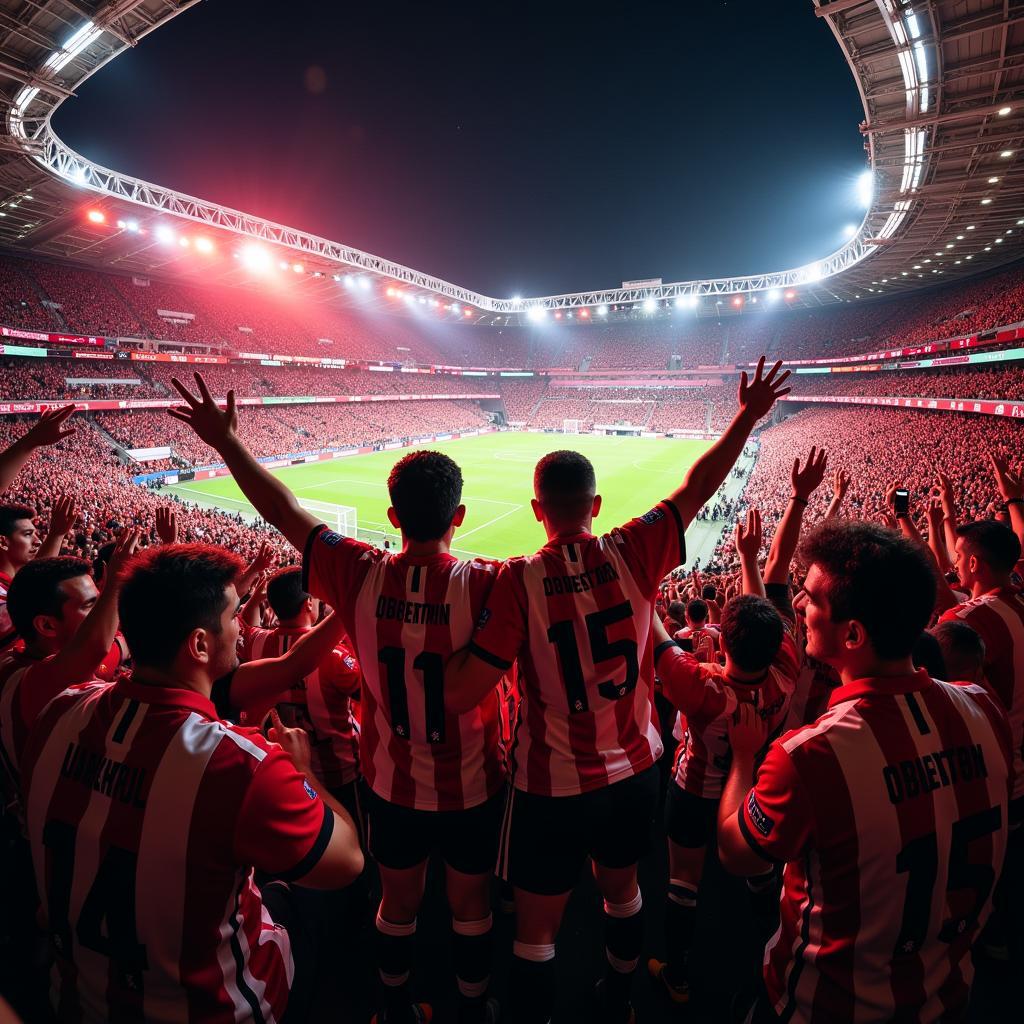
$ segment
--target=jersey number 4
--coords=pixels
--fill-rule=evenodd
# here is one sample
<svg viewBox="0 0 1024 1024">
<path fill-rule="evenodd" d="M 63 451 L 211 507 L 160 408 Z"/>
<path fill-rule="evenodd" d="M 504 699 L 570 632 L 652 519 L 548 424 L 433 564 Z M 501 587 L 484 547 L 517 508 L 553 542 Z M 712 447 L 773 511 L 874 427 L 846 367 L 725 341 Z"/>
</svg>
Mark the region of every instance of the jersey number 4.
<svg viewBox="0 0 1024 1024">
<path fill-rule="evenodd" d="M 938 940 L 949 943 L 975 927 L 982 909 L 992 890 L 995 880 L 995 872 L 991 864 L 971 863 L 969 853 L 970 844 L 997 831 L 1001 825 L 1001 808 L 992 807 L 957 820 L 952 826 L 946 888 L 948 893 L 968 892 L 974 895 L 961 902 L 962 912 L 943 921 L 938 932 Z M 931 917 L 932 902 L 939 869 L 938 837 L 934 832 L 916 838 L 903 847 L 896 859 L 897 872 L 908 874 L 902 922 L 895 950 L 897 956 L 919 952 L 926 939 Z"/>
<path fill-rule="evenodd" d="M 79 911 L 75 934 L 78 945 L 111 959 L 123 988 L 141 992 L 143 971 L 148 967 L 146 947 L 138 942 L 135 909 L 136 866 L 137 858 L 134 853 L 115 847 L 108 847 Z M 43 843 L 49 854 L 47 898 L 47 914 L 52 942 L 57 953 L 68 962 L 73 960 L 69 918 L 76 842 L 76 828 L 63 822 L 51 820 L 44 825 Z"/>
<path fill-rule="evenodd" d="M 635 640 L 624 638 L 614 641 L 608 641 L 607 629 L 614 624 L 632 618 L 633 612 L 630 602 L 625 601 L 613 607 L 588 614 L 585 619 L 591 657 L 596 669 L 598 664 L 621 657 L 625 664 L 625 679 L 620 683 L 608 681 L 597 684 L 598 693 L 607 700 L 619 700 L 635 690 L 639 677 L 638 646 Z M 556 648 L 567 695 L 569 711 L 574 714 L 590 711 L 583 667 L 572 619 L 553 623 L 547 633 L 547 638 Z"/>
</svg>

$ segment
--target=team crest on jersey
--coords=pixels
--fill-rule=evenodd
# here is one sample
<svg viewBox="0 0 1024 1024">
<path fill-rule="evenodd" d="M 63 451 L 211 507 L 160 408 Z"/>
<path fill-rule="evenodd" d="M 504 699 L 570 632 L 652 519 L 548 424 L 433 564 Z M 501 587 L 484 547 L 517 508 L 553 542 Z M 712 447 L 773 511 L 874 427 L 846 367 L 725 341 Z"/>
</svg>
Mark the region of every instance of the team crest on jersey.
<svg viewBox="0 0 1024 1024">
<path fill-rule="evenodd" d="M 318 795 L 316 790 L 312 788 L 308 781 L 304 781 L 304 789 L 307 794 L 311 800 L 315 800 Z"/>
<path fill-rule="evenodd" d="M 765 837 L 769 836 L 774 826 L 774 820 L 764 812 L 759 803 L 754 792 L 752 790 L 748 796 L 747 809 L 750 818 L 755 827 L 760 834 Z"/>
<path fill-rule="evenodd" d="M 324 543 L 332 547 L 337 545 L 344 539 L 342 535 L 330 530 L 323 530 L 319 535 L 319 539 Z"/>
<path fill-rule="evenodd" d="M 354 658 L 350 655 L 345 655 L 343 658 L 343 662 L 346 667 L 350 670 L 354 670 L 356 667 L 356 662 Z"/>
<path fill-rule="evenodd" d="M 654 509 L 639 517 L 641 521 L 647 525 L 652 525 L 656 522 L 664 518 L 665 514 L 664 510 L 659 507 L 655 507 Z"/>
<path fill-rule="evenodd" d="M 477 630 L 483 629 L 491 617 L 491 612 L 489 608 L 485 608 L 481 613 L 477 622 L 476 627 Z"/>
</svg>

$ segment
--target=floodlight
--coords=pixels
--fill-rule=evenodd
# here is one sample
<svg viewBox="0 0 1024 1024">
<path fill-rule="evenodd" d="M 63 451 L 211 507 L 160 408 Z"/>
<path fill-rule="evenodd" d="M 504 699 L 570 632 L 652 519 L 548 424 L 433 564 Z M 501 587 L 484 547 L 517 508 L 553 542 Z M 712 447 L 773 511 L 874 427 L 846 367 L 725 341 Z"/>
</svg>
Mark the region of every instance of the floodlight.
<svg viewBox="0 0 1024 1024">
<path fill-rule="evenodd" d="M 213 244 L 209 239 L 203 237 L 196 239 L 195 246 L 200 252 L 208 253 L 213 251 Z"/>
<path fill-rule="evenodd" d="M 687 298 L 687 306 L 692 309 L 694 309 L 698 306 L 699 300 L 699 296 L 695 293 L 691 293 Z"/>
<path fill-rule="evenodd" d="M 1011 113 L 1012 108 L 1008 106 L 1004 106 L 998 110 L 999 116 L 1006 116 Z"/>
<path fill-rule="evenodd" d="M 304 266 L 300 263 L 294 263 L 292 267 L 293 272 L 297 274 L 302 274 L 304 271 Z"/>
<path fill-rule="evenodd" d="M 999 180 L 998 176 L 992 176 L 988 178 L 988 183 L 990 184 L 994 184 L 998 182 Z"/>
<path fill-rule="evenodd" d="M 581 318 L 589 318 L 590 314 L 588 308 L 581 308 L 579 315 Z"/>
<path fill-rule="evenodd" d="M 544 308 L 535 306 L 529 309 L 527 315 L 529 320 L 535 322 L 540 322 L 545 318 L 546 314 Z"/>
<path fill-rule="evenodd" d="M 175 238 L 175 234 L 172 229 L 165 225 L 159 225 L 156 229 L 155 233 L 157 241 L 164 243 L 172 243 Z"/>
<path fill-rule="evenodd" d="M 742 306 L 744 301 L 742 296 L 737 295 L 732 299 L 732 303 L 734 307 L 738 308 Z"/>
<path fill-rule="evenodd" d="M 189 247 L 190 241 L 188 238 L 183 236 L 179 239 L 179 243 L 181 247 Z"/>
<path fill-rule="evenodd" d="M 643 311 L 649 314 L 653 313 L 657 307 L 657 301 L 653 298 L 649 297 L 644 300 L 642 305 Z"/>
<path fill-rule="evenodd" d="M 139 223 L 135 220 L 129 220 L 124 224 L 127 230 L 132 233 L 137 233 L 139 230 Z"/>
<path fill-rule="evenodd" d="M 607 305 L 602 304 L 597 307 L 597 314 L 600 316 L 606 316 L 608 313 L 608 309 Z"/>
<path fill-rule="evenodd" d="M 366 276 L 358 278 L 358 284 L 361 289 L 365 290 L 369 290 L 371 287 L 371 282 Z"/>
<path fill-rule="evenodd" d="M 785 300 L 793 300 L 796 296 L 796 292 L 792 290 L 787 290 L 785 293 Z"/>
<path fill-rule="evenodd" d="M 248 269 L 257 272 L 265 272 L 270 269 L 271 263 L 271 259 L 270 254 L 266 250 L 259 246 L 254 244 L 248 244 L 241 251 L 241 259 Z"/>
<path fill-rule="evenodd" d="M 465 317 L 469 317 L 473 315 L 472 310 L 468 309 L 463 310 L 463 314 Z"/>
<path fill-rule="evenodd" d="M 858 177 L 856 189 L 857 197 L 860 204 L 864 207 L 870 206 L 873 196 L 873 172 L 870 170 L 866 170 Z"/>
<path fill-rule="evenodd" d="M 986 197 L 981 200 L 981 205 L 987 205 L 991 204 L 992 200 L 991 198 Z"/>
<path fill-rule="evenodd" d="M 1005 158 L 1004 159 L 1012 157 L 1014 151 L 1010 150 L 1005 150 L 1000 153 L 1001 158 Z"/>
<path fill-rule="evenodd" d="M 766 297 L 769 302 L 773 303 L 779 300 L 781 294 L 779 290 L 774 288 L 769 290 Z"/>
<path fill-rule="evenodd" d="M 805 269 L 803 275 L 805 281 L 811 282 L 815 282 L 821 279 L 823 275 L 821 267 L 819 263 L 815 263 Z"/>
<path fill-rule="evenodd" d="M 87 219 L 91 222 L 97 224 L 103 224 L 106 220 L 105 214 L 99 210 L 90 210 L 87 214 Z"/>
</svg>

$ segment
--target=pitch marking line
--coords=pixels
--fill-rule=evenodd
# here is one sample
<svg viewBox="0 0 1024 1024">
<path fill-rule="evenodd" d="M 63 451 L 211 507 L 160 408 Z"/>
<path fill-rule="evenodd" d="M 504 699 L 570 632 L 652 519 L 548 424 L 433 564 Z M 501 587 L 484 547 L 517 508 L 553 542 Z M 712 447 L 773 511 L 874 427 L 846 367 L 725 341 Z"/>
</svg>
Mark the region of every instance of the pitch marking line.
<svg viewBox="0 0 1024 1024">
<path fill-rule="evenodd" d="M 493 518 L 485 523 L 464 532 L 460 532 L 455 535 L 461 540 L 477 532 L 493 525 L 499 521 L 511 515 L 525 507 L 524 505 L 518 504 L 511 508 L 507 511 Z"/>
<path fill-rule="evenodd" d="M 306 491 L 326 487 L 333 486 L 338 483 L 347 483 L 387 490 L 387 485 L 383 483 L 340 477 L 322 483 L 305 486 L 294 491 L 297 497 L 302 497 Z M 515 503 L 486 497 L 473 497 L 463 495 L 463 502 L 485 502 L 508 506 L 524 507 Z"/>
</svg>

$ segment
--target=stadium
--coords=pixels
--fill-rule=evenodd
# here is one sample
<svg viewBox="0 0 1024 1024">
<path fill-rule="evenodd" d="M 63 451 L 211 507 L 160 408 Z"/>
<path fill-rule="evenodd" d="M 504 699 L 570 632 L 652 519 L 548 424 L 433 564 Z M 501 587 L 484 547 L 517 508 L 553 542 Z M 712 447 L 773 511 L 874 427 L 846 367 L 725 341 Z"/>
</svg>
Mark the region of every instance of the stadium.
<svg viewBox="0 0 1024 1024">
<path fill-rule="evenodd" d="M 810 841 L 794 856 L 765 861 L 786 864 L 780 931 L 762 933 L 764 910 L 747 906 L 758 873 L 731 868 L 719 818 L 719 846 L 704 861 L 663 822 L 664 787 L 681 786 L 689 758 L 711 757 L 694 724 L 701 716 L 673 701 L 649 620 L 671 622 L 691 661 L 700 615 L 691 623 L 687 604 L 702 606 L 717 639 L 702 662 L 726 673 L 740 663 L 721 646 L 729 605 L 742 594 L 773 601 L 772 587 L 792 590 L 787 607 L 798 631 L 794 601 L 812 571 L 795 538 L 781 567 L 794 501 L 802 503 L 802 534 L 840 518 L 874 527 L 904 547 L 893 547 L 892 566 L 923 551 L 949 605 L 936 604 L 917 633 L 959 614 L 982 638 L 997 667 L 969 679 L 914 655 L 936 680 L 969 681 L 1010 731 L 1018 769 L 1024 756 L 1024 601 L 1019 546 L 1005 573 L 982 573 L 958 528 L 980 522 L 1023 534 L 1021 421 L 1024 420 L 1024 12 L 990 0 L 813 0 L 803 5 L 832 35 L 855 84 L 864 119 L 848 129 L 860 133 L 865 161 L 855 183 L 859 219 L 831 251 L 800 265 L 737 276 L 676 280 L 649 277 L 559 294 L 490 295 L 327 237 L 105 167 L 65 144 L 52 123 L 93 75 L 180 16 L 185 24 L 199 0 L 0 0 L 0 478 L 4 505 L 30 511 L 0 516 L 4 657 L 28 659 L 43 636 L 40 617 L 61 618 L 60 611 L 6 612 L 6 594 L 30 560 L 15 561 L 12 523 L 35 523 L 35 555 L 84 558 L 101 585 L 106 565 L 132 535 L 132 544 L 152 565 L 163 545 L 213 545 L 257 566 L 238 602 L 256 617 L 241 634 L 244 661 L 287 655 L 283 649 L 246 646 L 246 630 L 284 628 L 258 576 L 301 565 L 304 588 L 337 612 L 355 617 L 364 576 L 335 589 L 315 559 L 358 548 L 373 565 L 399 564 L 412 536 L 398 520 L 394 463 L 415 451 L 441 452 L 460 465 L 465 510 L 444 547 L 460 564 L 490 565 L 551 547 L 561 534 L 544 514 L 534 468 L 548 453 L 570 448 L 590 460 L 598 478 L 597 533 L 641 517 L 652 529 L 686 526 L 676 561 L 663 551 L 646 614 L 622 582 L 621 600 L 638 623 L 634 638 L 617 635 L 616 619 L 582 613 L 577 636 L 590 638 L 579 679 L 609 672 L 608 658 L 626 658 L 626 677 L 600 686 L 621 687 L 620 697 L 640 682 L 650 688 L 645 729 L 657 735 L 662 776 L 651 849 L 640 859 L 643 949 L 633 949 L 620 924 L 634 895 L 613 899 L 602 875 L 600 852 L 571 899 L 558 941 L 558 994 L 517 1001 L 516 992 L 546 992 L 551 979 L 537 972 L 554 961 L 554 932 L 544 941 L 522 938 L 528 914 L 500 915 L 496 894 L 493 963 L 467 980 L 462 950 L 473 930 L 450 933 L 443 864 L 433 855 L 414 969 L 398 945 L 416 935 L 416 909 L 409 920 L 387 923 L 390 903 L 362 836 L 367 867 L 354 884 L 373 906 L 358 923 L 346 904 L 342 946 L 352 954 L 336 975 L 322 969 L 309 1005 L 286 1020 L 430 1020 L 430 1011 L 405 1005 L 410 991 L 432 1005 L 436 1020 L 1000 1020 L 1019 1018 L 1019 999 L 1011 994 L 1023 954 L 1024 782 L 989 810 L 1002 816 L 986 832 L 957 831 L 974 796 L 940 792 L 934 764 L 921 771 L 935 830 L 952 827 L 956 849 L 930 854 L 949 891 L 929 910 L 930 888 L 909 890 L 909 844 L 887 890 L 863 867 L 862 886 L 879 885 L 885 899 L 864 896 L 864 916 L 898 914 L 893 933 L 907 946 L 898 954 L 834 953 L 872 930 L 811 909 L 830 856 L 857 859 L 856 836 L 888 827 L 870 798 L 850 790 L 853 836 L 819 862 Z M 57 952 L 55 1020 L 280 1020 L 299 953 L 278 937 L 284 969 L 244 931 L 275 926 L 267 904 L 244 921 L 241 907 L 307 854 L 240 871 L 219 954 L 235 960 L 246 981 L 225 981 L 209 1006 L 176 1002 L 185 966 L 166 971 L 154 951 L 147 968 L 120 973 L 113 931 L 125 908 L 92 922 L 105 955 L 83 938 L 82 920 L 74 944 L 88 949 L 74 969 L 76 992 Z M 41 783 L 49 733 L 66 737 L 56 714 L 70 690 L 39 711 L 40 718 L 18 725 L 25 661 L 0 662 L 0 770 L 7 774 L 4 859 L 44 903 L 6 913 L 0 938 L 14 967 L 2 972 L 2 993 L 21 1015 L 0 1020 L 49 1020 L 41 962 L 57 929 L 52 846 L 32 802 L 31 785 L 59 785 L 60 759 Z M 804 633 L 773 736 L 831 715 L 828 693 L 874 665 L 808 655 Z M 545 662 L 532 648 L 506 659 L 496 647 L 480 663 L 516 670 L 502 681 L 502 757 L 526 744 L 515 723 L 529 718 L 520 690 Z M 337 649 L 356 655 L 363 672 L 361 722 L 353 699 L 354 736 L 367 743 L 378 660 L 388 668 L 381 706 L 397 700 L 387 650 L 404 655 L 402 628 L 378 653 L 371 673 L 359 637 L 349 624 Z M 874 749 L 881 770 L 930 756 L 933 746 L 981 750 L 989 740 L 943 733 L 939 709 L 927 708 L 930 726 L 913 701 L 900 713 L 942 744 L 914 740 L 913 755 Z M 113 671 L 99 663 L 69 684 L 141 675 L 127 618 Z M 724 470 L 685 520 L 666 497 L 708 476 L 707 465 L 734 445 Z M 64 930 L 88 887 L 81 871 L 102 874 L 100 860 L 113 842 L 104 830 L 64 895 Z M 295 506 L 282 519 L 327 526 L 318 537 L 337 547 L 319 555 L 315 535 L 303 543 L 274 517 L 290 492 Z M 403 713 L 425 706 L 430 719 L 429 683 L 403 667 Z M 809 491 L 800 490 L 794 463 L 824 446 L 830 459 Z M 492 608 L 467 597 L 460 618 L 485 641 Z M 1001 594 L 998 626 L 977 625 L 967 612 Z M 732 748 L 719 758 L 719 791 L 692 798 L 725 802 Z M 778 669 L 772 657 L 736 686 L 742 694 Z M 83 978 L 109 966 L 111 991 L 100 998 Z M 539 618 L 531 605 L 524 639 L 565 624 Z M 738 810 L 747 832 L 784 812 Z M 441 799 L 401 807 L 410 814 L 451 814 Z M 396 805 L 400 785 L 373 782 L 373 800 Z M 687 934 L 688 982 L 683 983 L 672 946 Z M 237 413 L 233 436 L 224 442 L 216 408 Z M 181 905 L 200 897 L 167 867 Z M 743 397 L 779 379 L 765 409 Z M 82 832 L 101 801 L 95 793 L 77 811 Z M 502 901 L 531 887 L 503 874 Z M 926 901 L 919 935 L 910 924 L 912 897 Z M 800 970 L 774 964 L 787 940 Z M 68 634 L 45 657 L 80 651 Z M 370 773 L 364 760 L 344 786 L 362 786 Z M 424 490 L 420 505 L 442 509 L 444 495 Z M 562 646 L 548 673 L 570 675 Z M 607 999 L 596 1011 L 589 1002 L 597 978 Z M 410 738 L 401 725 L 386 742 L 389 751 Z M 590 600 L 591 577 L 576 585 L 580 606 Z M 757 510 L 756 544 L 752 556 L 743 551 Z M 921 830 L 916 816 L 899 817 L 897 830 Z M 739 715 L 728 675 L 716 676 Z M 583 782 L 560 802 L 591 795 Z M 958 922 L 957 938 L 942 932 L 943 919 Z M 631 995 L 614 987 L 635 971 Z M 109 735 L 132 733 L 124 715 Z M 444 653 L 456 660 L 470 633 Z M 964 910 L 967 891 L 978 892 L 978 907 Z M 11 738 L 32 734 L 15 757 Z M 420 826 L 390 822 L 402 836 Z M 756 410 L 738 437 L 744 408 Z M 481 760 L 464 777 L 487 775 Z M 748 591 L 751 563 L 761 588 Z"/>
</svg>

